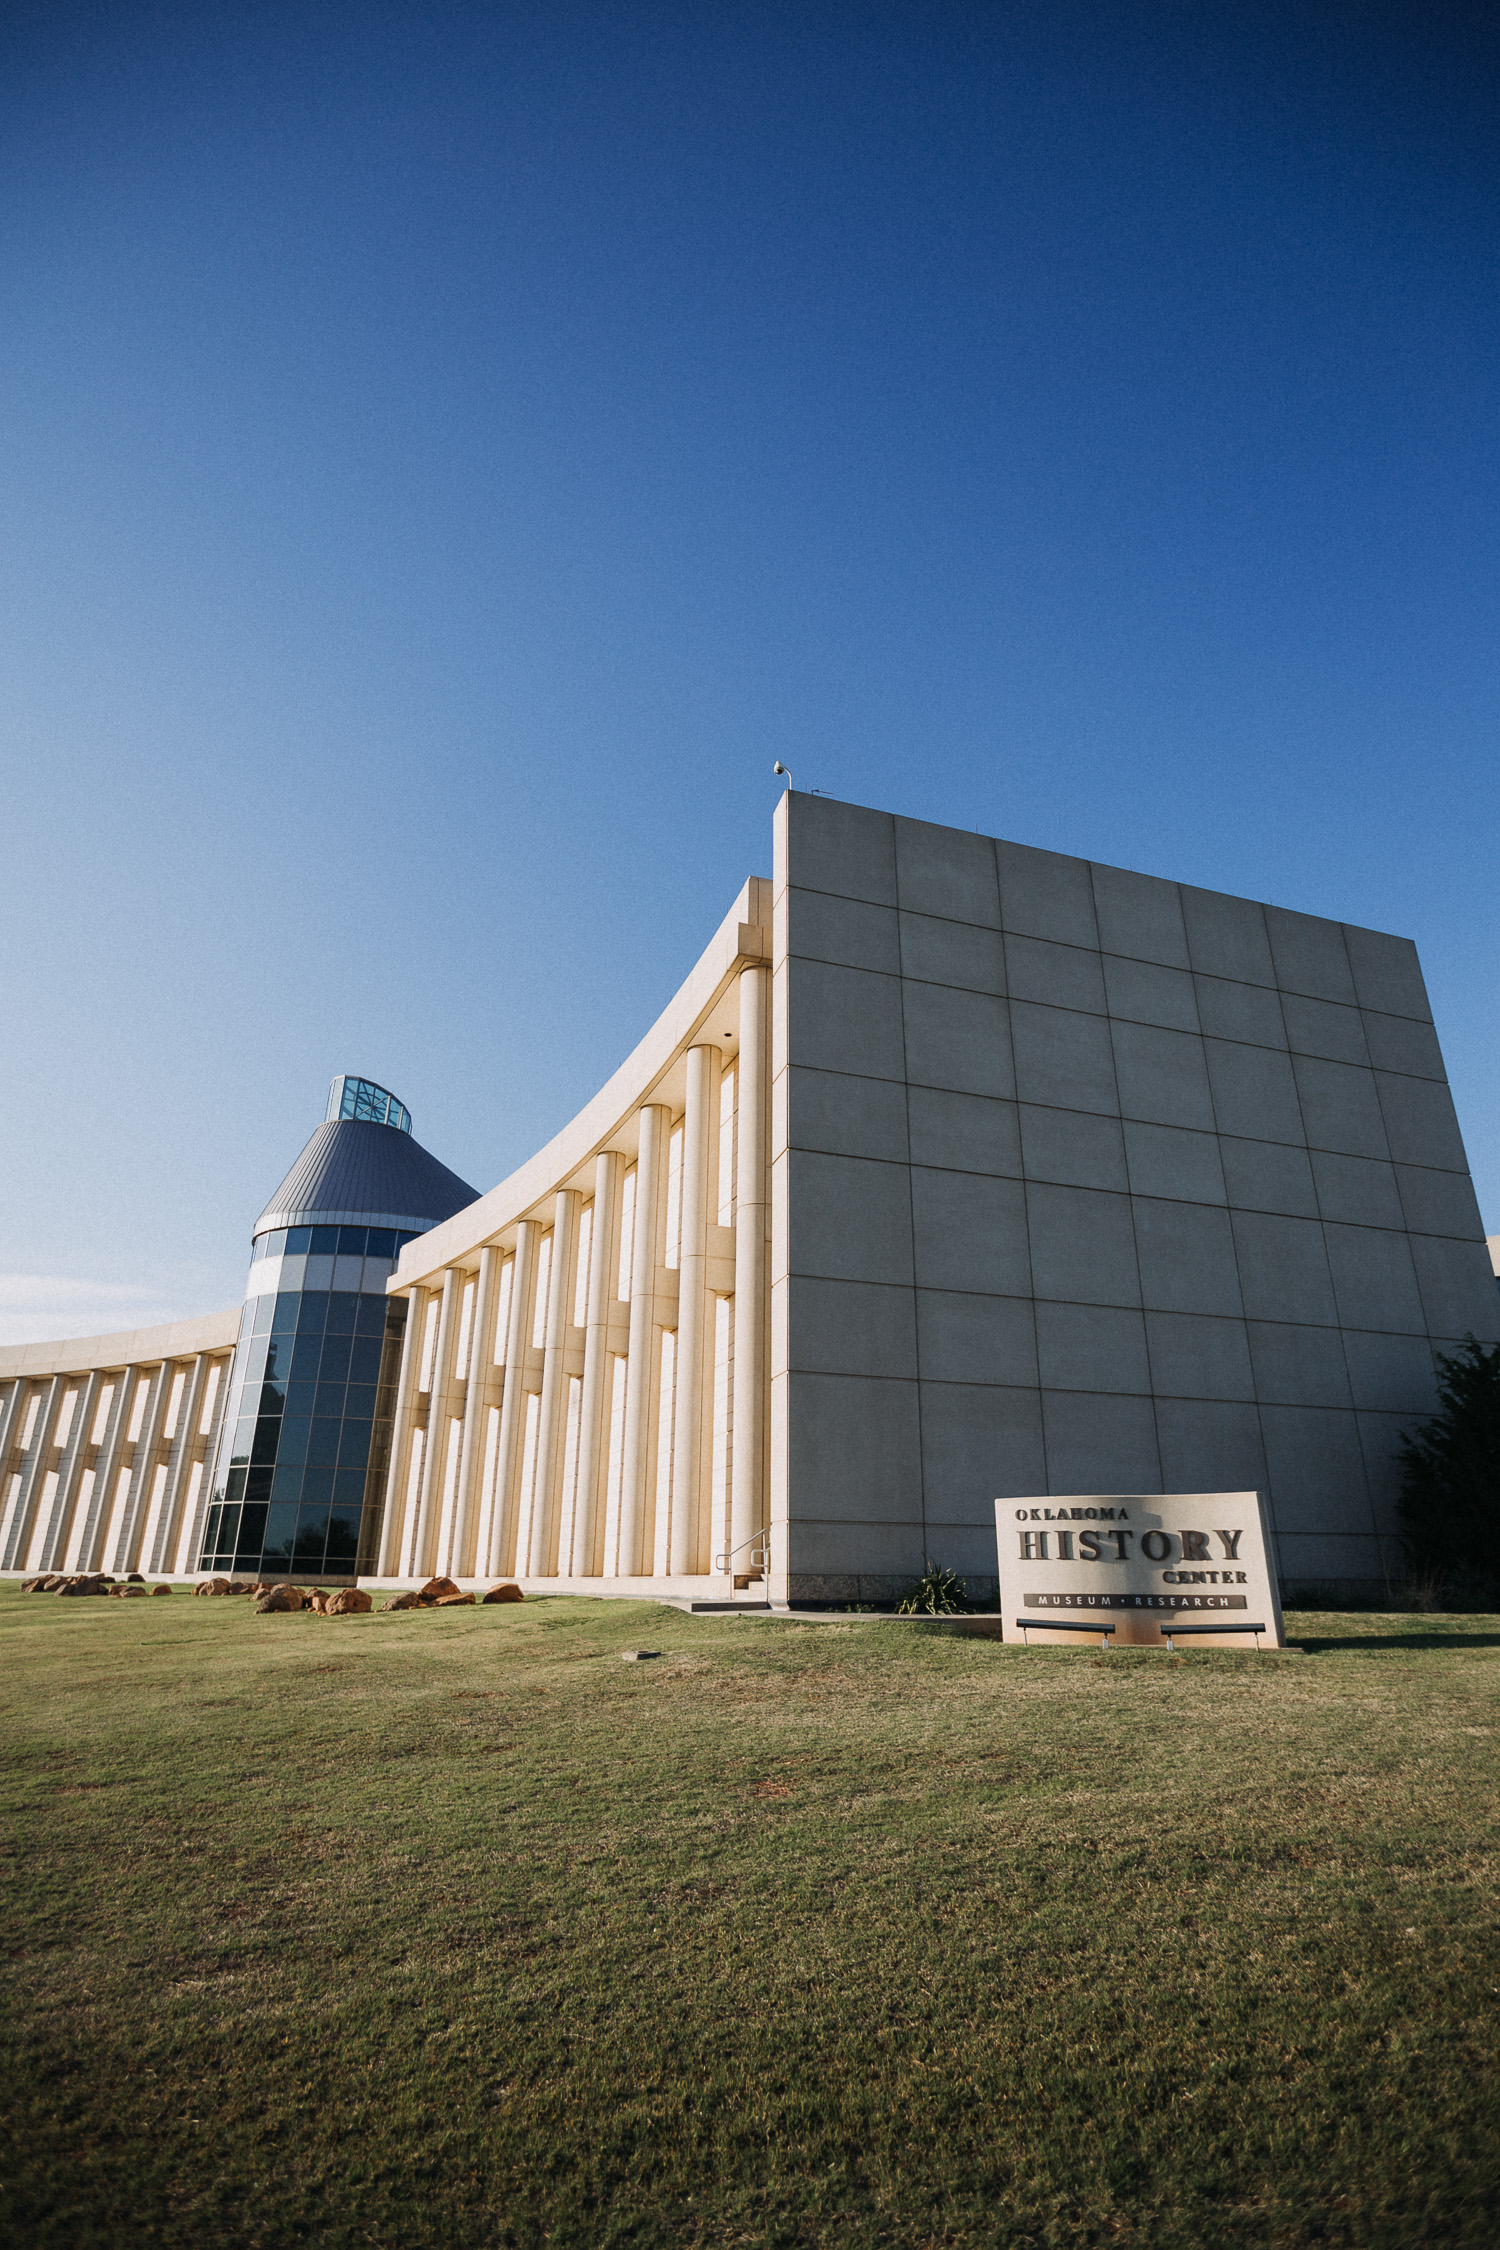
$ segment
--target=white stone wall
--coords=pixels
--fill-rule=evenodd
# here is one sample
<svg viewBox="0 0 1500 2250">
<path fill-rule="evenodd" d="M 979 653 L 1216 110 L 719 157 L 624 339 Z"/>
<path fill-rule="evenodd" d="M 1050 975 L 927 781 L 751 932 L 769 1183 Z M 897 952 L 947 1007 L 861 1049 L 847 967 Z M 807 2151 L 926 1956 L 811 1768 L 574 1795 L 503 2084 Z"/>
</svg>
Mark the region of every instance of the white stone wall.
<svg viewBox="0 0 1500 2250">
<path fill-rule="evenodd" d="M 1011 1493 L 1262 1488 L 1267 1494 L 1287 1580 L 1371 1586 L 1402 1567 L 1393 1534 L 1396 1434 L 1434 1407 L 1433 1349 L 1500 1335 L 1498 1296 L 1414 946 L 1400 938 L 813 797 L 790 796 L 781 808 L 774 885 L 772 1502 L 783 1591 L 794 1598 L 879 1596 L 936 1558 L 984 1583 L 994 1572 L 993 1499 Z"/>
</svg>

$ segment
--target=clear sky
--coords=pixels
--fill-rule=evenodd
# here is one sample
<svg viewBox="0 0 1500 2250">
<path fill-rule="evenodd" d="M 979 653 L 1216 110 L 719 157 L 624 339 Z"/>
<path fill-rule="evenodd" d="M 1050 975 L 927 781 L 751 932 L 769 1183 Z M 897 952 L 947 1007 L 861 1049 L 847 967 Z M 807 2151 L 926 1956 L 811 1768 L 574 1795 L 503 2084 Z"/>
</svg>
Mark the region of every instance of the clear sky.
<svg viewBox="0 0 1500 2250">
<path fill-rule="evenodd" d="M 348 1069 L 393 1086 L 434 1154 L 486 1190 L 577 1110 L 672 994 L 749 872 L 769 872 L 775 757 L 807 788 L 1411 934 L 1420 946 L 1488 1226 L 1500 1229 L 1496 709 L 1500 542 L 1500 17 L 1441 6 L 1031 4 L 626 4 L 10 4 L 0 29 L 0 1338 L 80 1332 L 223 1307 L 241 1295 L 250 1225 Z"/>
</svg>

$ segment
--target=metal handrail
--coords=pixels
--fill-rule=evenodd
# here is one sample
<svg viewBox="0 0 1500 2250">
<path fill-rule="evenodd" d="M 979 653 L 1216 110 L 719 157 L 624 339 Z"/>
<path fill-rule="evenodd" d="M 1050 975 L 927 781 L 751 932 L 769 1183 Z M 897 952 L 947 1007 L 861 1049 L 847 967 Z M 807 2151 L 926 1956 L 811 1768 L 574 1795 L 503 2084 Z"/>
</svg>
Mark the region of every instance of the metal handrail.
<svg viewBox="0 0 1500 2250">
<path fill-rule="evenodd" d="M 733 1558 L 748 1548 L 753 1550 L 749 1558 L 752 1564 L 758 1562 L 763 1576 L 769 1574 L 770 1564 L 769 1527 L 763 1527 L 737 1546 L 716 1555 L 714 1559 L 714 1568 L 717 1573 L 732 1575 L 731 1566 Z"/>
</svg>

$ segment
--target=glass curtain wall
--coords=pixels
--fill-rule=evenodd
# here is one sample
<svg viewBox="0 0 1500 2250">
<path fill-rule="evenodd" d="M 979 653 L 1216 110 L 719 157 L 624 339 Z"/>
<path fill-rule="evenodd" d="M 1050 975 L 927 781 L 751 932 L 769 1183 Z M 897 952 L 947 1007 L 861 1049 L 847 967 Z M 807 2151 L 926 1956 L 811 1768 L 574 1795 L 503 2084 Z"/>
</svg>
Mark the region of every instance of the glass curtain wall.
<svg viewBox="0 0 1500 2250">
<path fill-rule="evenodd" d="M 412 1235 L 375 1227 L 339 1225 L 285 1228 L 257 1238 L 198 1568 L 244 1576 L 345 1577 L 374 1568 L 407 1303 L 385 1298 L 385 1286 L 400 1248 Z"/>
</svg>

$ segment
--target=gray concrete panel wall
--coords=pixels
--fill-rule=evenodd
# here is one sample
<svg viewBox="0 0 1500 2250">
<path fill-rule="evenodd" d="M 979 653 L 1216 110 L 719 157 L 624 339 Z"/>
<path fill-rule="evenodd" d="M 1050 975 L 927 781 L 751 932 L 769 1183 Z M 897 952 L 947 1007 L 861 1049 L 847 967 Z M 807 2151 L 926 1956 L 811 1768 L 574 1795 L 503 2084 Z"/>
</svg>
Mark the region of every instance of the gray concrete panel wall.
<svg viewBox="0 0 1500 2250">
<path fill-rule="evenodd" d="M 1435 1405 L 1433 1355 L 1468 1334 L 1500 1338 L 1500 1303 L 1414 946 L 1402 938 L 820 798 L 790 797 L 778 822 L 773 1156 L 786 1233 L 775 1284 L 773 1375 L 790 1593 L 874 1598 L 937 1558 L 984 1584 L 994 1573 L 993 1498 L 1014 1493 L 1257 1487 L 1267 1492 L 1284 1579 L 1368 1588 L 1400 1569 L 1393 1514 L 1396 1436 Z"/>
</svg>

